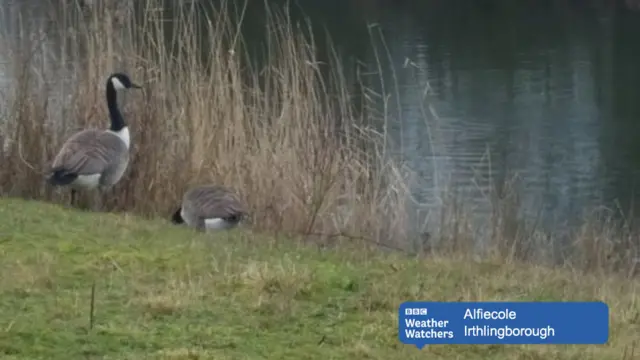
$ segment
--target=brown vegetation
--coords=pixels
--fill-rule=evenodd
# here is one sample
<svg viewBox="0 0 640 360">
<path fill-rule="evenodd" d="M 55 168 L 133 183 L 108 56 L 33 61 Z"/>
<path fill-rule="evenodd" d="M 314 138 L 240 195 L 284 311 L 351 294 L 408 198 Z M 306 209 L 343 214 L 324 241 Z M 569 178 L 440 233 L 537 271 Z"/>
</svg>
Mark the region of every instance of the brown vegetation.
<svg viewBox="0 0 640 360">
<path fill-rule="evenodd" d="M 105 210 L 131 211 L 151 215 L 167 216 L 188 185 L 205 182 L 221 183 L 237 188 L 251 207 L 253 225 L 258 229 L 296 233 L 358 232 L 364 229 L 375 231 L 392 210 L 397 213 L 398 203 L 386 187 L 385 173 L 374 170 L 374 165 L 360 146 L 367 135 L 354 124 L 360 123 L 351 109 L 345 82 L 338 71 L 332 72 L 330 84 L 324 80 L 310 40 L 296 31 L 287 18 L 269 13 L 267 50 L 269 57 L 261 68 L 253 67 L 229 13 L 221 11 L 206 23 L 195 21 L 198 10 L 189 6 L 179 9 L 172 24 L 164 23 L 157 1 L 147 1 L 142 22 L 129 18 L 118 24 L 111 20 L 109 9 L 94 8 L 89 16 L 73 15 L 72 8 L 63 9 L 57 15 L 61 51 L 46 61 L 39 61 L 32 53 L 45 45 L 28 37 L 16 45 L 6 38 L 11 55 L 9 107 L 6 138 L 12 140 L 5 152 L 0 180 L 4 194 L 66 202 L 67 193 L 53 190 L 43 182 L 43 174 L 52 156 L 69 134 L 81 127 L 108 127 L 103 90 L 106 76 L 116 69 L 124 69 L 135 81 L 144 83 L 144 95 L 121 94 L 129 100 L 124 112 L 132 131 L 132 161 L 128 173 L 105 202 Z M 60 94 L 65 94 L 63 110 L 52 116 L 51 99 Z M 57 85 L 49 86 L 41 77 L 64 72 L 68 82 L 53 79 Z M 400 229 L 403 225 L 393 220 L 387 223 Z"/>
</svg>

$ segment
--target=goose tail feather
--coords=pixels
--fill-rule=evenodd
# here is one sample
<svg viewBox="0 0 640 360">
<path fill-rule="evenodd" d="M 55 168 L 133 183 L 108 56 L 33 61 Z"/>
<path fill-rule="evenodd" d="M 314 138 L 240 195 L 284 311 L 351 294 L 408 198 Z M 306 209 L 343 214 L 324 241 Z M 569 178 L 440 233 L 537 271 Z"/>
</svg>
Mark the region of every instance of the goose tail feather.
<svg viewBox="0 0 640 360">
<path fill-rule="evenodd" d="M 51 185 L 56 185 L 61 186 L 68 185 L 78 178 L 78 174 L 73 172 L 68 171 L 67 169 L 61 168 L 56 168 L 58 169 L 53 169 L 47 180 Z"/>
</svg>

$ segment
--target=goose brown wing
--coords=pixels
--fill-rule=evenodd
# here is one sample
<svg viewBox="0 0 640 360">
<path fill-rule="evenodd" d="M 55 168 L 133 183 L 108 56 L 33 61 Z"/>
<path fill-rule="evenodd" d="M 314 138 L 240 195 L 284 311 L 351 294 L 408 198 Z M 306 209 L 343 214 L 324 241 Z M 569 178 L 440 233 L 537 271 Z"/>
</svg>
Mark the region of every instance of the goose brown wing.
<svg viewBox="0 0 640 360">
<path fill-rule="evenodd" d="M 127 154 L 127 149 L 125 144 L 117 135 L 107 131 L 94 129 L 81 131 L 69 138 L 53 161 L 52 169 L 64 169 L 69 173 L 75 173 L 79 175 L 84 175 L 101 173 L 111 166 L 125 154 Z"/>
<path fill-rule="evenodd" d="M 204 219 L 211 218 L 227 218 L 239 216 L 246 214 L 246 209 L 237 195 L 228 189 L 220 186 L 204 186 L 191 189 L 185 196 L 185 207 L 199 217 Z"/>
</svg>

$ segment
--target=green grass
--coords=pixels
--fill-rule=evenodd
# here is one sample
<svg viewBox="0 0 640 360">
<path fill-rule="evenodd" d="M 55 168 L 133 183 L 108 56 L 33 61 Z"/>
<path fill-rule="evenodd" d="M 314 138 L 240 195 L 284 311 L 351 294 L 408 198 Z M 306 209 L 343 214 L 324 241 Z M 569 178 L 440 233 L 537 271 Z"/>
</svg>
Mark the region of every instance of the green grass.
<svg viewBox="0 0 640 360">
<path fill-rule="evenodd" d="M 537 267 L 439 257 L 409 259 L 398 254 L 354 250 L 345 246 L 329 250 L 259 235 L 241 229 L 219 234 L 198 234 L 191 230 L 172 226 L 165 220 L 147 221 L 128 215 L 83 213 L 48 204 L 3 198 L 0 203 L 0 359 L 436 359 L 632 359 L 640 353 L 633 341 L 640 338 L 640 303 L 636 294 L 639 282 Z M 432 346 L 421 349 L 399 343 L 397 336 L 397 305 L 410 299 L 447 300 L 603 300 L 610 305 L 612 319 L 609 345 L 601 346 Z M 96 314 L 94 330 L 88 332 L 91 284 L 96 280 Z"/>
</svg>

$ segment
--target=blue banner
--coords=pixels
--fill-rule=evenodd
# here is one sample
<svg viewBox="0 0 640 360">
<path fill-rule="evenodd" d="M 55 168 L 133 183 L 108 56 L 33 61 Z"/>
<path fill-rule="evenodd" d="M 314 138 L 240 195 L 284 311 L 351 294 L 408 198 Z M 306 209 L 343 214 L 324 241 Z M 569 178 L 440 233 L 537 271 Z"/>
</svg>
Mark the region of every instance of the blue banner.
<svg viewBox="0 0 640 360">
<path fill-rule="evenodd" d="M 419 348 L 432 344 L 603 344 L 608 341 L 609 331 L 609 308 L 604 302 L 404 302 L 399 309 L 399 338 L 402 343 L 415 345 Z"/>
</svg>

